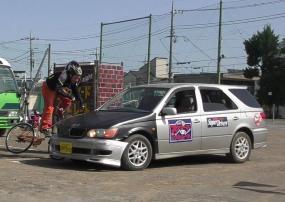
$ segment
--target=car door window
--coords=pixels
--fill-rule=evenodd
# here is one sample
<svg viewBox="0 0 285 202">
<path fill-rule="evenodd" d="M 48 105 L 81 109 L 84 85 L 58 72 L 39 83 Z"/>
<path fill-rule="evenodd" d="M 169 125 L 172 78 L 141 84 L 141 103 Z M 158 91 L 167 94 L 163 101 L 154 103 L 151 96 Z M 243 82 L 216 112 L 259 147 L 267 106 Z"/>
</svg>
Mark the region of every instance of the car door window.
<svg viewBox="0 0 285 202">
<path fill-rule="evenodd" d="M 232 110 L 237 109 L 237 107 L 235 104 L 222 90 L 218 89 L 200 89 L 200 92 L 202 97 L 203 107 L 205 112 L 215 111 Z"/>
<path fill-rule="evenodd" d="M 177 114 L 190 113 L 196 112 L 197 110 L 197 105 L 195 93 L 194 89 L 192 90 L 185 90 L 176 92 L 170 99 L 166 105 L 166 107 L 171 107 L 176 108 L 177 112 Z"/>
</svg>

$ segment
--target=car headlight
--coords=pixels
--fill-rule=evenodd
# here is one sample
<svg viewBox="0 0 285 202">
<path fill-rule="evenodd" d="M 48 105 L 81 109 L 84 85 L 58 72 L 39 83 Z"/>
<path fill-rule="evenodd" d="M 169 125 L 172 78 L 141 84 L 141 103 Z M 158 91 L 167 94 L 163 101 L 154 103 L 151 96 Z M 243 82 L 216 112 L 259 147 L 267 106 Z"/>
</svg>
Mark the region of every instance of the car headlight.
<svg viewBox="0 0 285 202">
<path fill-rule="evenodd" d="M 18 116 L 18 112 L 16 111 L 11 111 L 9 112 L 8 113 L 8 117 L 17 117 Z"/>
<path fill-rule="evenodd" d="M 108 129 L 92 129 L 87 132 L 87 136 L 93 138 L 112 138 L 117 134 L 117 130 L 119 129 L 116 128 L 112 128 Z"/>
</svg>

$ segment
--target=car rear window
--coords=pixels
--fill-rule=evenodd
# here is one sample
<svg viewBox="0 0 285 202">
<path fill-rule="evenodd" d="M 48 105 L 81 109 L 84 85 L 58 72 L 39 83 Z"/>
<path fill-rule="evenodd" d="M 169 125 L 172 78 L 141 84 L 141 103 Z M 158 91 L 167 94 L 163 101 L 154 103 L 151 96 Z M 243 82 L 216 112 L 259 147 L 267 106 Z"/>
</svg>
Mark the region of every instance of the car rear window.
<svg viewBox="0 0 285 202">
<path fill-rule="evenodd" d="M 228 90 L 232 93 L 240 100 L 246 105 L 250 107 L 256 108 L 260 108 L 261 107 L 260 105 L 252 94 L 250 94 L 250 92 L 246 89 L 230 89 Z"/>
</svg>

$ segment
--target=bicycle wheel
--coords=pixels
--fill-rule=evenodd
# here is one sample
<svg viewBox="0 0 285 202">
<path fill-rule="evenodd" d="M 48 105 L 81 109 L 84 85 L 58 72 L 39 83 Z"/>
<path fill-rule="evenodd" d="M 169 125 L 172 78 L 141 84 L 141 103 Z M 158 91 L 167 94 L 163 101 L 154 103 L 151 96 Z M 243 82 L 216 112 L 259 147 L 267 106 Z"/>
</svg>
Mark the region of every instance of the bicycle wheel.
<svg viewBox="0 0 285 202">
<path fill-rule="evenodd" d="M 9 130 L 6 137 L 5 142 L 7 150 L 13 153 L 17 153 L 16 154 L 24 152 L 30 148 L 33 143 L 35 136 L 35 134 L 33 126 L 27 123 L 20 123 L 16 125 Z"/>
</svg>

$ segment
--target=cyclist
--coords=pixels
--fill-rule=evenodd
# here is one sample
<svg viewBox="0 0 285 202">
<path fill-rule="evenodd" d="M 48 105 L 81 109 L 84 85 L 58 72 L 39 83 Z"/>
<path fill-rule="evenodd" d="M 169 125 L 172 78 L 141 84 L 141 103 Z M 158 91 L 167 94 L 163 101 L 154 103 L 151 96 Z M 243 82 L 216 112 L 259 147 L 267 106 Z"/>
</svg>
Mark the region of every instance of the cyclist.
<svg viewBox="0 0 285 202">
<path fill-rule="evenodd" d="M 61 72 L 55 73 L 49 76 L 43 84 L 42 87 L 42 93 L 44 100 L 44 107 L 41 124 L 40 131 L 43 133 L 48 134 L 50 129 L 52 125 L 52 118 L 54 110 L 54 105 L 56 95 L 60 101 L 58 107 L 64 110 L 71 106 L 73 100 L 78 100 L 81 108 L 84 108 L 83 102 L 78 89 L 78 85 L 79 85 L 82 73 L 82 70 L 78 62 L 72 61 L 66 65 L 65 69 Z"/>
</svg>

